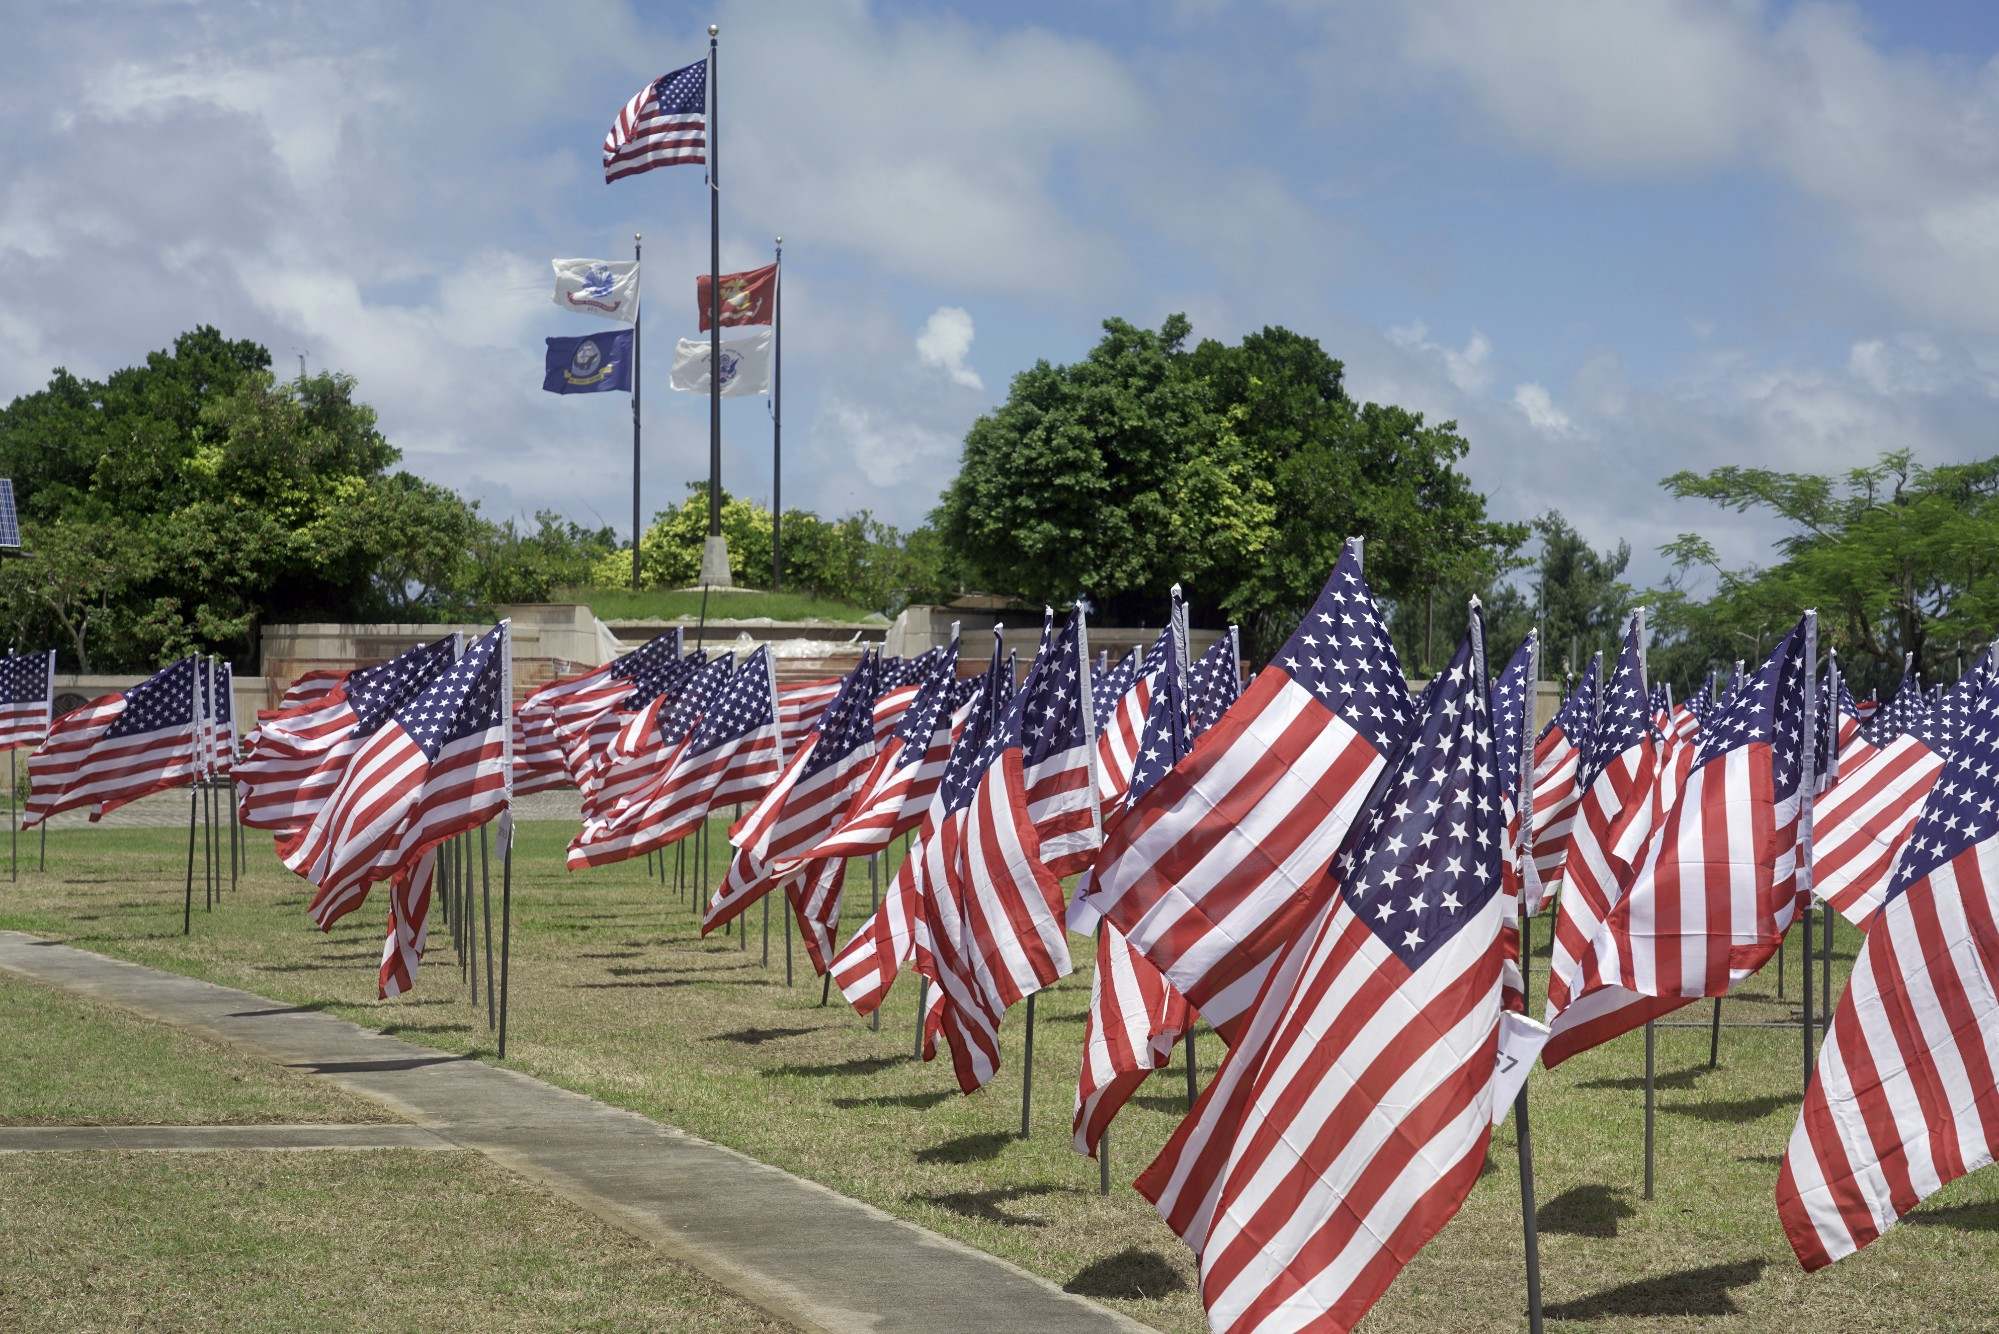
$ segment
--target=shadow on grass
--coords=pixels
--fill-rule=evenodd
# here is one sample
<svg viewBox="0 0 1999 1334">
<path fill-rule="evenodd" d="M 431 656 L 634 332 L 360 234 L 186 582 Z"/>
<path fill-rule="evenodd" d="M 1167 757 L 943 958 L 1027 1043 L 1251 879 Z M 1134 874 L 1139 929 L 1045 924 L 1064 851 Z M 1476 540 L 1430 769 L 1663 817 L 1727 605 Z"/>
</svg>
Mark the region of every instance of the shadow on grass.
<svg viewBox="0 0 1999 1334">
<path fill-rule="evenodd" d="M 432 1034 L 448 1032 L 470 1032 L 472 1025 L 465 1023 L 441 1023 L 437 1024 L 391 1024 L 377 1030 L 384 1035 L 393 1036 L 404 1034 Z"/>
<path fill-rule="evenodd" d="M 1098 1299 L 1154 1299 L 1187 1290 L 1186 1278 L 1161 1253 L 1133 1247 L 1088 1265 L 1063 1287 L 1066 1292 Z"/>
<path fill-rule="evenodd" d="M 1689 1091 L 1695 1088 L 1697 1081 L 1709 1072 L 1704 1063 L 1681 1070 L 1656 1074 L 1653 1087 L 1659 1091 Z M 1628 1077 L 1604 1078 L 1579 1082 L 1576 1087 L 1589 1090 L 1642 1091 L 1645 1087 L 1645 1078 L 1642 1074 Z"/>
<path fill-rule="evenodd" d="M 1963 1231 L 1999 1232 L 1999 1202 L 1981 1202 L 1913 1212 L 1905 1216 L 1902 1221 L 1907 1224 L 1930 1226 L 1944 1226 Z"/>
<path fill-rule="evenodd" d="M 1737 1157 L 1736 1161 L 1743 1163 L 1751 1163 L 1777 1167 L 1782 1166 L 1783 1156 L 1778 1154 L 1770 1155 L 1749 1155 Z"/>
<path fill-rule="evenodd" d="M 853 1058 L 843 1062 L 815 1065 L 788 1064 L 771 1067 L 761 1072 L 767 1077 L 798 1076 L 815 1078 L 872 1075 L 912 1060 L 911 1056 L 898 1054 L 894 1056 Z"/>
<path fill-rule="evenodd" d="M 1741 1314 L 1729 1290 L 1758 1282 L 1767 1262 L 1761 1259 L 1755 1259 L 1679 1271 L 1614 1287 L 1584 1298 L 1545 1307 L 1545 1318 L 1583 1321 L 1616 1317 L 1724 1316 Z"/>
<path fill-rule="evenodd" d="M 711 1042 L 727 1042 L 748 1046 L 760 1045 L 766 1042 L 784 1038 L 808 1035 L 819 1032 L 819 1028 L 809 1027 L 785 1028 L 761 1028 L 751 1027 L 732 1032 L 713 1035 L 704 1040 Z"/>
<path fill-rule="evenodd" d="M 1779 1110 L 1795 1110 L 1799 1102 L 1798 1094 L 1777 1094 L 1745 1099 L 1696 1103 L 1659 1104 L 1660 1112 L 1685 1116 L 1705 1122 L 1721 1124 L 1745 1124 L 1759 1120 Z"/>
<path fill-rule="evenodd" d="M 621 950 L 612 952 L 590 953 L 580 953 L 576 957 L 580 959 L 596 960 L 633 958 L 642 956 L 642 950 Z"/>
<path fill-rule="evenodd" d="M 1184 1116 L 1189 1110 L 1190 1103 L 1183 1090 L 1174 1094 L 1150 1094 L 1134 1096 L 1130 1101 L 1134 1104 L 1158 1112 L 1175 1116 Z M 1184 1069 L 1180 1072 L 1180 1078 L 1184 1081 Z M 1156 1077 L 1166 1072 L 1156 1072 Z"/>
<path fill-rule="evenodd" d="M 865 1097 L 846 1097 L 831 1099 L 832 1105 L 845 1110 L 878 1107 L 901 1107 L 922 1110 L 932 1108 L 959 1095 L 953 1089 L 931 1092 Z"/>
<path fill-rule="evenodd" d="M 325 1009 L 327 1002 L 317 1001 L 301 1004 L 238 1012 L 233 1012 L 226 1017 L 234 1018 L 265 1017 L 287 1014 L 315 1013 Z"/>
<path fill-rule="evenodd" d="M 959 1137 L 929 1148 L 916 1151 L 913 1158 L 920 1163 L 940 1163 L 959 1164 L 977 1161 L 988 1161 L 998 1158 L 1008 1145 L 1017 1142 L 1016 1136 L 1009 1132 L 988 1132 Z"/>
<path fill-rule="evenodd" d="M 1052 1194 L 1081 1194 L 1072 1188 L 1047 1185 L 1032 1185 L 973 1192 L 954 1192 L 930 1194 L 915 1194 L 905 1197 L 908 1201 L 931 1204 L 967 1218 L 1008 1226 L 1023 1227 L 1045 1227 L 1050 1216 L 1042 1213 L 1012 1213 L 1001 1206 L 1016 1200 Z"/>
<path fill-rule="evenodd" d="M 1637 1212 L 1624 1198 L 1628 1192 L 1623 1188 L 1592 1184 L 1572 1188 L 1542 1205 L 1535 1211 L 1539 1230 L 1543 1232 L 1595 1238 L 1613 1238 L 1617 1236 L 1621 1219 L 1635 1217 Z"/>
</svg>

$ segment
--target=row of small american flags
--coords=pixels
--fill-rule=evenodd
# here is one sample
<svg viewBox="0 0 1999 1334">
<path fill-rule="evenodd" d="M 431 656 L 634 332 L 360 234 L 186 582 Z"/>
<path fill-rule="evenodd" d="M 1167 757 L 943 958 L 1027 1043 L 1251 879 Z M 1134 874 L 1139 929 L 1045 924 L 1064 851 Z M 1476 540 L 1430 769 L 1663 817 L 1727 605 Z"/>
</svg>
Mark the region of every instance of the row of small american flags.
<svg viewBox="0 0 1999 1334">
<path fill-rule="evenodd" d="M 812 959 L 860 1013 L 872 1012 L 905 970 L 925 981 L 924 1054 L 944 1043 L 961 1089 L 975 1091 L 998 1072 L 1006 1011 L 1071 972 L 1070 931 L 1095 932 L 1096 965 L 1071 1127 L 1079 1153 L 1097 1152 L 1106 1126 L 1200 1016 L 1230 1045 L 1211 1083 L 1137 1186 L 1199 1254 L 1203 1298 L 1215 1329 L 1351 1328 L 1465 1199 L 1520 1080 L 1499 1075 L 1524 1052 L 1551 1066 L 1701 998 L 1726 995 L 1771 958 L 1813 894 L 1869 932 L 1778 1179 L 1778 1211 L 1803 1264 L 1816 1268 L 1864 1244 L 1939 1186 L 1993 1158 L 1997 931 L 1985 860 L 1999 832 L 1999 682 L 1988 654 L 1954 687 L 1928 695 L 1914 682 L 1865 722 L 1809 614 L 1726 687 L 1678 702 L 1647 680 L 1642 612 L 1612 663 L 1592 662 L 1546 728 L 1533 732 L 1534 642 L 1493 671 L 1477 604 L 1446 670 L 1412 696 L 1352 542 L 1302 624 L 1246 690 L 1233 633 L 1196 658 L 1177 597 L 1165 632 L 1118 663 L 1091 659 L 1085 613 L 1048 614 L 1026 671 L 994 646 L 972 669 L 958 640 L 909 660 L 867 652 L 847 675 L 780 687 L 769 649 L 708 659 L 671 632 L 594 671 L 548 684 L 512 710 L 505 624 L 467 646 L 449 637 L 372 668 L 297 684 L 233 763 L 243 822 L 274 831 L 285 864 L 314 883 L 313 919 L 326 926 L 390 884 L 381 992 L 407 990 L 422 954 L 435 845 L 501 813 L 515 790 L 571 784 L 584 798 L 572 869 L 624 860 L 667 846 L 737 804 L 731 860 L 702 920 L 713 931 L 774 891 L 798 921 Z M 220 675 L 189 659 L 54 722 L 36 762 L 55 771 L 40 811 L 110 805 L 218 765 L 212 719 L 226 696 Z M 842 931 L 846 867 L 907 835 L 910 848 L 873 915 Z M 1554 912 L 1545 1026 L 1525 1020 L 1517 915 Z M 41 657 L 0 666 L 0 698 L 50 675 Z"/>
</svg>

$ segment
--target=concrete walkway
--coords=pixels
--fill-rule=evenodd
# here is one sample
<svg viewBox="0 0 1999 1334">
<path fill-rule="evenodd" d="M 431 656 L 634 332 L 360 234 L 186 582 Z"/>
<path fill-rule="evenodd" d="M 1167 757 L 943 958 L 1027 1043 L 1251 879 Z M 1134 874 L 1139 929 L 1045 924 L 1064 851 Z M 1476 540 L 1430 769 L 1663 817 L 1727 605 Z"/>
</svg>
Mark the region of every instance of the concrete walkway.
<svg viewBox="0 0 1999 1334">
<path fill-rule="evenodd" d="M 351 1092 L 385 1104 L 454 1147 L 477 1150 L 692 1265 L 772 1314 L 808 1330 L 875 1332 L 966 1329 L 1064 1334 L 1068 1331 L 1145 1331 L 1149 1328 L 1000 1260 L 722 1147 L 506 1069 L 406 1043 L 331 1016 L 12 932 L 0 932 L 0 968 L 199 1032 L 281 1064 L 313 1071 Z"/>
<path fill-rule="evenodd" d="M 315 1124 L 295 1125 L 254 1124 L 198 1126 L 0 1126 L 0 1153 L 94 1150 L 99 1151 L 189 1151 L 411 1149 L 460 1151 L 462 1147 L 420 1126 Z"/>
</svg>

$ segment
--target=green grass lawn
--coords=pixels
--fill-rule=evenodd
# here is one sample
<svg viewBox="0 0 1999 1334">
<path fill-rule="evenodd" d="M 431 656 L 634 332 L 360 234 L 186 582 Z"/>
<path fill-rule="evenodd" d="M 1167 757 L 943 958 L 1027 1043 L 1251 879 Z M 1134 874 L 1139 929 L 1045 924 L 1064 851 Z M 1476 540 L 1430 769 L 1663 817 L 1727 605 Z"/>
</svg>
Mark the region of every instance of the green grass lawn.
<svg viewBox="0 0 1999 1334">
<path fill-rule="evenodd" d="M 143 1125 L 357 1123 L 399 1120 L 380 1105 L 319 1080 L 123 1010 L 0 972 L 0 1125 Z"/>
<path fill-rule="evenodd" d="M 778 1330 L 786 1328 L 695 1271 L 474 1154 L 399 1150 L 296 1152 L 19 1153 L 0 1156 L 0 1327 L 19 1329 L 327 1330 Z"/>
<path fill-rule="evenodd" d="M 1089 986 L 1088 942 L 1072 937 L 1079 972 L 1038 999 L 1032 1138 L 1019 1140 L 1022 1010 L 1008 1016 L 1002 1074 L 978 1096 L 960 1097 L 947 1065 L 910 1059 L 916 988 L 904 978 L 874 1033 L 835 999 L 824 1009 L 799 951 L 798 986 L 784 987 L 781 918 L 773 918 L 771 969 L 761 966 L 760 911 L 750 911 L 751 938 L 696 938 L 690 904 L 636 863 L 572 875 L 561 869 L 566 826 L 524 824 L 516 868 L 512 1014 L 507 1065 L 692 1131 L 968 1242 L 1169 1330 L 1201 1328 L 1192 1257 L 1126 1183 L 1162 1144 L 1186 1105 L 1180 1058 L 1144 1088 L 1113 1127 L 1114 1193 L 1098 1195 L 1096 1167 L 1068 1149 L 1068 1126 Z M 1720 1069 L 1707 1071 L 1705 1026 L 1660 1030 L 1657 1198 L 1642 1200 L 1642 1040 L 1636 1033 L 1531 1080 L 1546 1296 L 1552 1329 L 1991 1328 L 1999 1303 L 1999 1175 L 1987 1170 L 1960 1182 L 1866 1251 L 1812 1277 L 1800 1273 L 1781 1235 L 1771 1194 L 1802 1086 L 1797 1029 L 1724 1029 Z M 243 889 L 180 936 L 180 845 L 172 831 L 60 830 L 50 835 L 49 872 L 0 889 L 0 924 L 327 1010 L 441 1049 L 491 1057 L 493 1040 L 461 981 L 449 934 L 439 922 L 414 995 L 385 1003 L 373 999 L 383 908 L 374 902 L 326 936 L 305 922 L 306 893 L 255 842 Z M 1376 1331 L 1524 1329 L 1517 1174 L 1510 1122 L 1495 1138 L 1488 1169 L 1459 1217 L 1407 1268 L 1364 1327 Z M 1796 1012 L 1797 944 L 1792 941 L 1786 1001 L 1775 998 L 1773 969 L 1727 1006 L 1732 1018 L 1782 1020 Z M 860 864 L 848 878 L 848 930 L 865 917 L 869 880 Z M 1843 979 L 1859 935 L 1841 929 L 1835 979 Z M 1202 1031 L 1202 1078 L 1222 1053 L 1217 1039 Z M 1546 922 L 1533 932 L 1545 960 Z M 1705 1002 L 1681 1014 L 1704 1022 Z"/>
<path fill-rule="evenodd" d="M 822 621 L 842 623 L 858 623 L 870 616 L 870 608 L 800 594 L 744 590 L 709 593 L 707 615 L 710 620 L 766 618 L 777 621 Z M 551 601 L 584 603 L 604 621 L 696 620 L 703 612 L 701 591 L 650 590 L 638 592 L 620 589 L 583 588 L 560 590 L 552 596 Z"/>
</svg>

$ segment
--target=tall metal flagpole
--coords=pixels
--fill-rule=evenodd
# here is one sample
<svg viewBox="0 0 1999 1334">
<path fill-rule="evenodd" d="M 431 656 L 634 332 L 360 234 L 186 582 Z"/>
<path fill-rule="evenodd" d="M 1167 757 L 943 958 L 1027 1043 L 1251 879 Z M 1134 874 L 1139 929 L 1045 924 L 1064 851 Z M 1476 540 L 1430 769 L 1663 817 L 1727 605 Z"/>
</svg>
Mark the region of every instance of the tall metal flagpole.
<svg viewBox="0 0 1999 1334">
<path fill-rule="evenodd" d="M 633 539 L 632 556 L 632 590 L 637 593 L 641 586 L 641 538 L 642 534 L 641 497 L 641 351 L 642 291 L 641 287 L 641 301 L 634 306 L 632 349 L 632 421 L 633 426 L 632 459 L 633 482 L 632 487 Z M 634 266 L 639 265 L 642 255 L 642 233 L 634 233 Z"/>
<path fill-rule="evenodd" d="M 720 483 L 721 461 L 720 407 L 722 363 L 720 357 L 721 314 L 719 248 L 718 118 L 719 102 L 717 43 L 718 25 L 709 24 L 710 46 L 708 77 L 709 112 L 706 130 L 706 153 L 711 210 L 710 326 L 711 352 L 709 367 L 710 399 L 709 551 L 704 556 L 703 583 L 728 583 L 726 577 L 711 580 L 709 567 L 722 536 Z M 722 572 L 726 576 L 726 560 Z"/>
<path fill-rule="evenodd" d="M 772 513 L 773 569 L 772 592 L 781 591 L 781 384 L 782 235 L 775 239 L 775 273 L 773 279 L 773 388 L 771 409 L 773 424 L 773 496 Z"/>
</svg>

